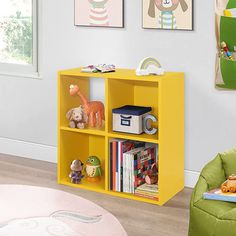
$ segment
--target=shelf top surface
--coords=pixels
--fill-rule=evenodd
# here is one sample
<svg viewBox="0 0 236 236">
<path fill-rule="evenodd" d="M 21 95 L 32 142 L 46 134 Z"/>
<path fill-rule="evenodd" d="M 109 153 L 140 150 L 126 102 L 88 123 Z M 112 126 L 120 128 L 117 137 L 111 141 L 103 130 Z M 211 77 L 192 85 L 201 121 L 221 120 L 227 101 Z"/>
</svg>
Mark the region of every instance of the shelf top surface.
<svg viewBox="0 0 236 236">
<path fill-rule="evenodd" d="M 96 78 L 113 79 L 119 79 L 128 80 L 139 81 L 137 80 L 143 81 L 158 82 L 161 80 L 176 77 L 182 76 L 185 74 L 182 72 L 167 72 L 163 75 L 159 76 L 158 75 L 138 76 L 136 75 L 135 70 L 127 69 L 118 69 L 117 68 L 115 72 L 107 73 L 89 73 L 81 72 L 81 68 L 76 68 L 72 69 L 60 71 L 59 70 L 59 75 L 70 76 L 75 76 L 91 78 L 90 77 Z"/>
</svg>

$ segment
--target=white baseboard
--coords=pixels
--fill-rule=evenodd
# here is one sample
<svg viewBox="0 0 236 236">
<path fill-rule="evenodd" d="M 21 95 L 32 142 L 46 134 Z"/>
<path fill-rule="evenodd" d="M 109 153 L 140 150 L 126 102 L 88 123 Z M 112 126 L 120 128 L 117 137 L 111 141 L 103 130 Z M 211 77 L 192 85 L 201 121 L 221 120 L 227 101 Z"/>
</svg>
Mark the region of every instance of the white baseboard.
<svg viewBox="0 0 236 236">
<path fill-rule="evenodd" d="M 193 171 L 185 170 L 185 174 L 184 172 L 185 178 L 185 186 L 188 187 L 193 188 L 196 184 L 198 180 L 200 173 L 201 172 Z"/>
<path fill-rule="evenodd" d="M 39 160 L 56 163 L 57 161 L 57 147 L 33 143 L 22 141 L 5 138 L 0 138 L 0 153 L 28 158 L 31 159 Z M 198 172 L 193 171 L 185 170 L 185 186 L 188 187 L 193 188 L 195 185 L 198 179 L 200 173 Z"/>
<path fill-rule="evenodd" d="M 57 161 L 57 147 L 44 145 L 40 144 L 16 140 L 5 138 L 0 137 L 0 153 L 28 158 L 32 159 L 39 160 L 56 163 Z"/>
</svg>

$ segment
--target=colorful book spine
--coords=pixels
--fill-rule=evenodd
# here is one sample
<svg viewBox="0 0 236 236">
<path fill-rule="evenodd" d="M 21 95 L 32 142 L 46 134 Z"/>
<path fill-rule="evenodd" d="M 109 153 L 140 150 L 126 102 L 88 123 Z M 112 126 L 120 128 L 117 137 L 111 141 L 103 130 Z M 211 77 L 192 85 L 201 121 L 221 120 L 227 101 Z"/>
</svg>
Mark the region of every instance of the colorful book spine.
<svg viewBox="0 0 236 236">
<path fill-rule="evenodd" d="M 115 191 L 116 189 L 116 141 L 113 141 L 112 144 L 112 160 L 113 158 L 112 163 L 112 175 L 113 181 L 112 179 L 113 185 L 112 190 Z"/>
<path fill-rule="evenodd" d="M 123 155 L 124 151 L 122 150 L 126 149 L 124 147 L 125 143 L 126 142 L 122 141 L 120 147 L 120 153 L 121 151 L 120 160 L 120 191 L 123 192 Z"/>
<path fill-rule="evenodd" d="M 109 167 L 110 173 L 109 171 L 110 175 L 110 179 L 109 177 L 110 183 L 110 190 L 113 190 L 113 157 L 112 159 L 113 155 L 113 149 L 112 151 L 113 147 L 113 143 L 114 142 L 110 141 L 110 148 L 109 155 L 110 159 L 109 157 L 110 161 Z"/>
<path fill-rule="evenodd" d="M 118 183 L 118 187 L 117 191 L 121 192 L 122 190 L 121 191 L 122 187 L 121 189 L 122 184 L 121 181 L 122 183 L 122 178 L 121 174 L 123 163 L 122 164 L 123 150 L 122 152 L 123 141 L 118 141 L 118 157 L 117 155 L 118 161 L 118 180 L 117 178 Z"/>
<path fill-rule="evenodd" d="M 116 157 L 115 155 L 116 163 L 116 172 L 115 176 L 116 180 L 116 186 L 115 191 L 118 191 L 119 187 L 119 178 L 118 174 L 119 168 L 119 158 L 118 160 L 119 152 L 118 143 L 116 140 Z"/>
<path fill-rule="evenodd" d="M 131 175 L 130 158 L 131 154 L 127 152 L 128 153 L 124 153 L 123 157 L 123 161 L 124 175 L 124 185 L 123 189 L 124 187 L 124 192 L 129 193 L 130 193 L 131 179 Z"/>
</svg>

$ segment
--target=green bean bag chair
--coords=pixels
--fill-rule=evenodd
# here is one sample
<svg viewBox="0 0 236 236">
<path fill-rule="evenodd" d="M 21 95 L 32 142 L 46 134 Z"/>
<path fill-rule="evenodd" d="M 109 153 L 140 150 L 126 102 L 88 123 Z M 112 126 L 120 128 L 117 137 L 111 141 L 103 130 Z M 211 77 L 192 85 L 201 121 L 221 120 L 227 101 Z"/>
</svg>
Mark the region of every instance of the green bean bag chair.
<svg viewBox="0 0 236 236">
<path fill-rule="evenodd" d="M 228 176 L 232 174 L 236 174 L 236 149 L 223 153 L 218 154 L 215 159 L 206 165 L 203 169 L 201 173 L 198 181 L 194 189 L 191 200 L 190 207 L 190 215 L 189 232 L 189 236 L 236 236 L 236 203 L 224 202 L 223 201 L 205 200 L 203 198 L 203 193 L 213 189 L 217 188 L 226 180 Z"/>
</svg>

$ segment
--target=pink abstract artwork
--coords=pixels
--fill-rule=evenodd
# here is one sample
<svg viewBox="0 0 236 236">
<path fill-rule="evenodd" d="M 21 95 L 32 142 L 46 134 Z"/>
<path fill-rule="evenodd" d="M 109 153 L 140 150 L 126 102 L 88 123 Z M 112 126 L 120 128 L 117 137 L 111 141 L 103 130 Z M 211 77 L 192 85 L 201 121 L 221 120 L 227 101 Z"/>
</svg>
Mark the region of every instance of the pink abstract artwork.
<svg viewBox="0 0 236 236">
<path fill-rule="evenodd" d="M 123 0 L 75 0 L 75 25 L 80 26 L 86 26 L 107 27 L 123 27 Z"/>
</svg>

